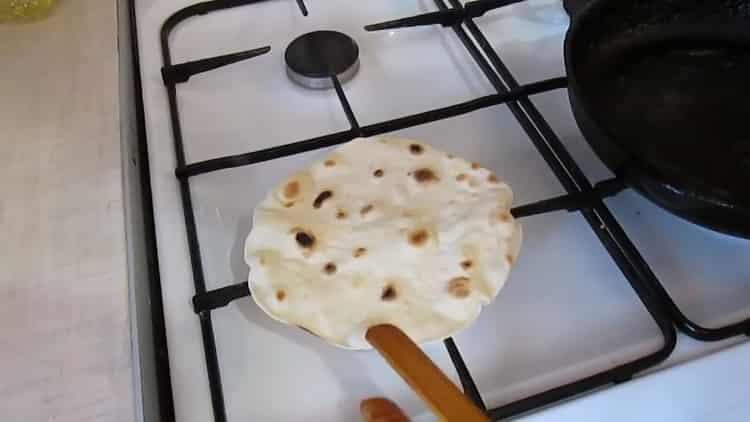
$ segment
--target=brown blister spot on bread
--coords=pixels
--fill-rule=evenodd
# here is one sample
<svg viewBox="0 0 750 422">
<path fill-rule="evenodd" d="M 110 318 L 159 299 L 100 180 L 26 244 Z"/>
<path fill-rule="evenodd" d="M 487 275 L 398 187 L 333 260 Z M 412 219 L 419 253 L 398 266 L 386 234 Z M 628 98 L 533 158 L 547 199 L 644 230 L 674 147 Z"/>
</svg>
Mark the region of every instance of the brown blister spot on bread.
<svg viewBox="0 0 750 422">
<path fill-rule="evenodd" d="M 313 207 L 317 209 L 321 208 L 324 202 L 332 197 L 333 197 L 333 192 L 329 190 L 324 190 L 326 191 L 321 192 L 315 199 L 313 203 Z"/>
<path fill-rule="evenodd" d="M 423 153 L 424 149 L 421 145 L 417 144 L 411 144 L 409 147 L 410 152 L 415 155 L 419 155 Z"/>
<path fill-rule="evenodd" d="M 287 202 L 283 204 L 285 208 L 290 208 L 294 206 L 295 204 L 295 202 Z"/>
<path fill-rule="evenodd" d="M 449 159 L 454 159 L 455 157 L 455 155 L 449 153 L 445 155 L 447 156 L 446 157 Z"/>
<path fill-rule="evenodd" d="M 469 278 L 465 277 L 458 277 L 451 279 L 448 283 L 447 289 L 449 294 L 456 298 L 462 299 L 468 297 L 471 292 L 471 282 Z"/>
<path fill-rule="evenodd" d="M 329 262 L 324 265 L 323 270 L 326 274 L 331 275 L 337 272 L 337 267 L 333 262 Z"/>
<path fill-rule="evenodd" d="M 283 193 L 284 197 L 291 199 L 295 198 L 299 195 L 300 191 L 300 185 L 299 181 L 294 180 L 289 182 L 285 185 L 283 189 Z"/>
<path fill-rule="evenodd" d="M 456 176 L 456 181 L 461 182 L 465 181 L 468 177 L 466 174 L 462 173 L 461 173 Z"/>
<path fill-rule="evenodd" d="M 363 247 L 359 247 L 353 251 L 353 257 L 358 258 L 363 256 L 367 253 L 367 249 Z"/>
<path fill-rule="evenodd" d="M 477 162 L 473 162 L 471 165 L 471 167 L 472 169 L 477 170 L 481 168 L 481 165 L 478 163 Z"/>
<path fill-rule="evenodd" d="M 347 211 L 342 209 L 338 209 L 336 213 L 336 218 L 340 220 L 346 219 L 348 217 L 348 213 Z"/>
<path fill-rule="evenodd" d="M 360 214 L 364 216 L 365 215 L 372 211 L 374 208 L 375 207 L 371 204 L 370 204 L 363 206 L 360 211 Z"/>
<path fill-rule="evenodd" d="M 511 265 L 514 263 L 515 259 L 515 257 L 511 254 L 506 254 L 505 259 L 508 264 Z"/>
<path fill-rule="evenodd" d="M 429 240 L 430 236 L 428 231 L 424 229 L 417 229 L 419 230 L 412 231 L 409 235 L 409 243 L 413 246 L 420 247 L 425 245 Z"/>
<path fill-rule="evenodd" d="M 336 165 L 336 162 L 332 159 L 328 159 L 324 161 L 324 166 L 328 167 L 332 167 Z"/>
<path fill-rule="evenodd" d="M 307 232 L 302 229 L 295 228 L 292 232 L 295 232 L 295 240 L 300 247 L 304 249 L 311 249 L 314 247 L 316 240 L 315 236 L 311 233 Z"/>
<path fill-rule="evenodd" d="M 381 169 L 377 169 L 373 172 L 373 176 L 379 178 L 383 177 L 384 173 L 385 172 Z"/>
<path fill-rule="evenodd" d="M 413 176 L 416 181 L 422 184 L 426 184 L 436 182 L 440 180 L 431 169 L 427 168 L 421 168 L 413 172 Z"/>
<path fill-rule="evenodd" d="M 381 300 L 386 301 L 393 301 L 397 299 L 398 294 L 394 284 L 390 283 L 385 286 L 384 287 L 381 293 Z"/>
<path fill-rule="evenodd" d="M 276 299 L 280 302 L 284 301 L 286 299 L 287 295 L 287 293 L 283 290 L 277 290 L 276 295 Z"/>
<path fill-rule="evenodd" d="M 490 173 L 487 179 L 489 183 L 498 183 L 498 179 L 496 175 L 494 173 Z"/>
<path fill-rule="evenodd" d="M 461 264 L 460 264 L 463 269 L 468 271 L 469 270 L 473 267 L 473 261 L 469 259 L 462 261 Z"/>
</svg>

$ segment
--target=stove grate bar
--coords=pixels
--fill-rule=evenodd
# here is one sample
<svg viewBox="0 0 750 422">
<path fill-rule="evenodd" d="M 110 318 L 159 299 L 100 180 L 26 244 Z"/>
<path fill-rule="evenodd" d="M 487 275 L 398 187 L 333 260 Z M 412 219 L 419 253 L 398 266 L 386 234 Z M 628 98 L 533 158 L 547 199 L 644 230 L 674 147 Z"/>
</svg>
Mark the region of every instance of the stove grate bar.
<svg viewBox="0 0 750 422">
<path fill-rule="evenodd" d="M 430 12 L 409 17 L 401 18 L 364 26 L 365 31 L 376 31 L 420 26 L 435 25 L 440 25 L 446 27 L 450 27 L 458 24 L 467 19 L 479 17 L 491 10 L 507 6 L 525 0 L 477 0 L 468 2 L 462 6 L 458 5 L 451 9 L 445 9 L 435 12 Z"/>
<path fill-rule="evenodd" d="M 485 403 L 482 398 L 481 394 L 457 346 L 452 338 L 448 338 L 444 340 L 444 344 L 459 377 L 465 395 L 474 402 L 475 405 L 485 412 L 487 412 L 487 408 Z"/>
<path fill-rule="evenodd" d="M 335 91 L 342 107 L 349 122 L 351 126 L 351 132 L 359 136 L 363 136 L 361 129 L 343 89 L 337 76 L 332 74 L 331 78 Z"/>
<path fill-rule="evenodd" d="M 179 179 L 186 179 L 192 176 L 216 171 L 244 166 L 272 160 L 341 144 L 353 139 L 358 135 L 351 130 L 347 130 L 305 140 L 245 153 L 206 160 L 177 167 L 175 173 Z"/>
<path fill-rule="evenodd" d="M 213 415 L 215 422 L 227 422 L 227 417 L 214 331 L 210 311 L 206 311 L 199 314 L 200 326 Z M 206 292 L 202 259 L 195 220 L 189 181 L 185 179 L 179 179 L 180 196 L 186 230 L 186 235 L 195 291 L 199 294 Z M 163 64 L 166 68 L 172 65 L 172 59 L 170 51 L 169 37 L 173 29 L 181 22 L 194 16 L 201 15 L 217 10 L 255 3 L 264 0 L 215 0 L 195 4 L 179 10 L 171 15 L 163 24 L 160 31 L 160 42 L 162 53 Z M 177 167 L 184 166 L 185 162 L 184 145 L 180 123 L 178 102 L 175 83 L 167 83 L 166 87 Z"/>
<path fill-rule="evenodd" d="M 194 295 L 192 301 L 195 313 L 200 314 L 204 312 L 214 310 L 226 306 L 233 301 L 251 295 L 247 281 L 238 283 Z"/>
<path fill-rule="evenodd" d="M 629 255 L 629 259 L 634 262 L 638 270 L 647 281 L 651 289 L 658 295 L 678 329 L 685 334 L 697 340 L 704 341 L 717 341 L 726 339 L 732 337 L 744 335 L 750 336 L 750 319 L 746 319 L 715 328 L 707 328 L 689 319 L 681 310 L 671 297 L 643 257 L 636 251 L 636 253 Z"/>
<path fill-rule="evenodd" d="M 299 8 L 302 15 L 304 16 L 308 16 L 309 13 L 306 5 L 304 1 L 305 0 L 296 0 L 296 2 Z"/>
<path fill-rule="evenodd" d="M 221 379 L 221 374 L 216 347 L 215 336 L 210 311 L 199 313 L 199 318 L 204 349 L 204 354 L 206 357 L 206 369 L 209 382 L 212 407 L 214 417 L 217 422 L 223 422 L 227 421 L 226 410 Z M 219 388 L 212 388 L 217 385 Z"/>
<path fill-rule="evenodd" d="M 350 121 L 354 122 L 353 129 L 313 138 L 306 140 L 246 153 L 216 158 L 176 167 L 176 174 L 180 179 L 205 173 L 263 162 L 346 142 L 358 136 L 369 137 L 462 115 L 485 108 L 505 103 L 519 95 L 527 96 L 565 87 L 567 83 L 567 78 L 561 77 L 523 85 L 517 92 L 512 94 L 506 93 L 488 95 L 464 102 L 361 127 L 357 125 L 352 112 L 340 86 L 337 90 L 337 95 L 341 89 L 339 97 Z"/>
<path fill-rule="evenodd" d="M 581 191 L 555 197 L 516 207 L 511 210 L 512 215 L 517 218 L 561 210 L 566 210 L 570 212 L 583 210 L 595 207 L 604 198 L 615 195 L 626 188 L 624 181 L 620 178 L 617 177 L 605 180 L 598 183 L 591 189 Z"/>
<path fill-rule="evenodd" d="M 271 46 L 267 46 L 258 48 L 197 60 L 162 67 L 161 72 L 163 81 L 165 85 L 172 85 L 187 82 L 191 76 L 229 65 L 238 62 L 266 54 L 271 51 Z"/>
</svg>

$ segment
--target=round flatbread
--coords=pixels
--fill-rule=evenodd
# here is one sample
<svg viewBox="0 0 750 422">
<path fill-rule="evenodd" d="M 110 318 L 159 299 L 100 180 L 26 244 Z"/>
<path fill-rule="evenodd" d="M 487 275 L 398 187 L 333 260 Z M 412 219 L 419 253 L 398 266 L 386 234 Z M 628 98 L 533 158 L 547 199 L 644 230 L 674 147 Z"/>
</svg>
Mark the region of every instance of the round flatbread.
<svg viewBox="0 0 750 422">
<path fill-rule="evenodd" d="M 245 260 L 250 267 L 249 286 L 256 303 L 274 319 L 303 328 L 337 346 L 356 349 L 371 348 L 365 339 L 366 330 L 373 325 L 388 323 L 397 326 L 416 342 L 444 339 L 470 324 L 496 295 L 505 282 L 519 251 L 522 231 L 511 215 L 512 191 L 490 171 L 421 142 L 402 139 L 368 138 L 354 140 L 338 148 L 327 158 L 291 176 L 269 194 L 255 211 L 252 229 L 245 244 Z"/>
</svg>

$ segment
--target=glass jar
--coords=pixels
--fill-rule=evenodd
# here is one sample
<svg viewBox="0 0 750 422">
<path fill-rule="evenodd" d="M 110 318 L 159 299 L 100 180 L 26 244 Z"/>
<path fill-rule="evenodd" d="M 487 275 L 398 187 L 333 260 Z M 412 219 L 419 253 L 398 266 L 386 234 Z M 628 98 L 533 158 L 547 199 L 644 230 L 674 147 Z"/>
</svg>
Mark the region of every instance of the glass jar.
<svg viewBox="0 0 750 422">
<path fill-rule="evenodd" d="M 57 0 L 0 0 L 0 23 L 5 22 L 27 22 L 41 19 L 49 15 Z"/>
</svg>

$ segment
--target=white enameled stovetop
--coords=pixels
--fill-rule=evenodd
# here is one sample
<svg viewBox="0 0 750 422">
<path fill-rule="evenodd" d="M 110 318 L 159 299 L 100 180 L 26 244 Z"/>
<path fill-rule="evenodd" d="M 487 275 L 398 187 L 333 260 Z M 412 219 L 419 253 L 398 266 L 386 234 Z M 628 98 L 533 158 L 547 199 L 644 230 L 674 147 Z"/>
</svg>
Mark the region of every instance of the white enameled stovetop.
<svg viewBox="0 0 750 422">
<path fill-rule="evenodd" d="M 361 70 L 344 88 L 360 124 L 373 123 L 494 93 L 489 83 L 451 30 L 435 26 L 370 33 L 361 30 L 365 24 L 436 10 L 432 1 L 385 0 L 354 3 L 342 0 L 307 0 L 310 16 L 302 17 L 294 0 L 273 0 L 198 17 L 182 24 L 173 33 L 171 40 L 174 63 L 269 45 L 270 54 L 195 76 L 177 87 L 187 162 L 250 151 L 347 129 L 349 125 L 333 91 L 308 91 L 287 80 L 282 56 L 288 43 L 300 34 L 319 29 L 332 29 L 347 33 L 359 43 Z M 562 212 L 523 219 L 525 240 L 518 264 L 496 301 L 484 310 L 477 323 L 454 337 L 489 407 L 495 407 L 657 351 L 663 342 L 658 328 L 581 216 Z M 375 395 L 391 397 L 411 414 L 430 419 L 420 401 L 376 353 L 338 350 L 305 333 L 270 320 L 247 297 L 212 313 L 229 420 L 355 421 L 360 399 Z M 136 0 L 146 121 L 171 372 L 178 421 L 210 421 L 212 414 L 198 319 L 189 302 L 194 293 L 177 182 L 166 94 L 160 77 L 159 26 L 171 14 L 194 0 Z M 750 266 L 741 264 L 750 257 L 750 242 L 709 232 L 675 218 L 632 193 L 624 193 L 606 202 L 687 315 L 709 326 L 750 316 Z M 276 161 L 195 176 L 191 184 L 208 289 L 243 281 L 248 276 L 241 251 L 255 205 L 280 178 L 327 153 L 322 150 Z M 500 106 L 402 131 L 397 134 L 423 140 L 486 165 L 514 188 L 517 205 L 565 193 L 506 106 Z M 558 0 L 532 0 L 487 14 L 476 21 L 521 83 L 564 74 L 561 43 L 569 21 Z M 572 118 L 565 92 L 561 90 L 532 98 L 592 181 L 610 176 L 585 143 Z M 668 365 L 691 359 L 740 340 L 705 345 L 682 338 Z M 425 345 L 426 352 L 455 380 L 456 374 L 442 344 Z"/>
</svg>

